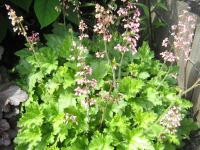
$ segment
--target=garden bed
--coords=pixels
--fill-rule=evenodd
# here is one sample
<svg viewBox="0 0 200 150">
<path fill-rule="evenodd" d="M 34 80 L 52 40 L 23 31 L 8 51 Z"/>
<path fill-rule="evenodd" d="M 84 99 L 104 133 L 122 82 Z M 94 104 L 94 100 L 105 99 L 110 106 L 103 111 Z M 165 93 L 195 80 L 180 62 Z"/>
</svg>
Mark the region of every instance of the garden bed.
<svg viewBox="0 0 200 150">
<path fill-rule="evenodd" d="M 187 17 L 187 22 L 181 18 L 169 28 L 163 18 L 157 15 L 157 11 L 169 12 L 167 3 L 160 1 L 149 1 L 140 3 L 136 1 L 131 2 L 122 0 L 116 2 L 110 1 L 99 3 L 95 2 L 56 0 L 52 0 L 50 4 L 43 0 L 29 0 L 24 3 L 16 1 L 4 5 L 3 14 L 9 14 L 6 27 L 9 31 L 2 43 L 6 50 L 0 49 L 0 57 L 3 52 L 1 63 L 9 69 L 9 73 L 2 67 L 0 74 L 0 149 L 10 149 L 25 150 L 42 149 L 67 150 L 71 149 L 110 150 L 116 149 L 123 150 L 161 150 L 190 149 L 197 150 L 199 146 L 199 127 L 191 113 L 192 103 L 186 99 L 191 92 L 198 87 L 200 78 L 196 77 L 190 85 L 183 81 L 190 81 L 185 74 L 181 73 L 185 69 L 176 67 L 192 61 L 194 53 L 188 49 L 196 38 L 195 34 L 190 34 L 196 27 L 195 16 L 190 16 L 189 12 L 183 9 L 182 16 Z M 166 36 L 160 43 L 156 41 L 157 36 L 156 32 L 167 28 L 170 32 L 172 38 Z M 13 37 L 13 31 L 18 34 L 14 36 L 19 42 L 13 46 L 8 43 Z M 152 51 L 153 47 L 157 49 L 162 44 L 162 52 Z M 155 58 L 154 53 L 160 56 L 160 61 Z M 194 69 L 198 72 L 198 65 Z M 13 61 L 9 62 L 10 56 Z M 12 49 L 9 53 L 8 48 Z M 188 24 L 192 25 L 186 28 Z M 189 43 L 185 42 L 185 38 Z M 190 136 L 191 140 L 187 140 Z"/>
</svg>

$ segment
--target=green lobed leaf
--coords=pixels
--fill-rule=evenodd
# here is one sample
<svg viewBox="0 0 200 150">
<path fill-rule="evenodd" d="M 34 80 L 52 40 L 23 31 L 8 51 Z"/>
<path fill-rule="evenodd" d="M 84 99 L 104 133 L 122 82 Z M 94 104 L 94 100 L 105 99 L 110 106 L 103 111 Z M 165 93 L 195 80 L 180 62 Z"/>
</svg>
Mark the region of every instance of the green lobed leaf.
<svg viewBox="0 0 200 150">
<path fill-rule="evenodd" d="M 141 72 L 138 77 L 141 79 L 146 79 L 150 77 L 150 74 L 147 72 Z"/>
<path fill-rule="evenodd" d="M 35 149 L 35 148 L 41 140 L 41 132 L 40 128 L 33 128 L 29 126 L 26 130 L 20 130 L 17 137 L 15 139 L 15 143 L 17 143 L 19 145 L 27 144 L 28 146 L 27 145 L 27 150 L 30 150 Z M 17 148 L 18 149 L 16 150 L 21 150 L 20 146 L 19 149 Z"/>
<path fill-rule="evenodd" d="M 112 142 L 112 137 L 107 135 L 107 136 L 104 135 L 98 132 L 97 132 L 92 136 L 92 140 L 90 144 L 89 145 L 89 149 L 92 150 L 114 150 L 114 148 L 110 145 Z"/>
<path fill-rule="evenodd" d="M 197 123 L 194 122 L 193 119 L 189 118 L 184 118 L 181 122 L 181 127 L 179 133 L 180 135 L 181 133 L 184 137 L 188 138 L 188 136 L 190 132 L 198 129 L 199 128 L 197 124 Z"/>
<path fill-rule="evenodd" d="M 55 51 L 58 55 L 59 56 L 65 58 L 66 58 L 70 55 L 70 51 L 72 46 L 72 38 L 70 33 L 68 32 L 66 36 L 60 35 L 55 35 L 51 34 L 45 35 L 45 37 L 47 40 L 47 45 Z"/>
<path fill-rule="evenodd" d="M 146 89 L 147 91 L 147 100 L 151 102 L 153 102 L 151 103 L 155 106 L 160 105 L 162 105 L 162 100 L 159 96 L 159 94 L 157 90 L 155 89 L 157 88 L 148 88 Z"/>
<path fill-rule="evenodd" d="M 43 121 L 43 117 L 44 117 L 41 110 L 39 105 L 37 103 L 33 102 L 34 103 L 30 103 L 27 107 L 26 105 L 26 111 L 20 119 L 19 122 L 19 127 L 30 127 L 37 126 L 37 127 L 42 125 Z"/>
<path fill-rule="evenodd" d="M 112 119 L 112 120 L 108 122 L 109 129 L 114 132 L 121 132 L 119 133 L 124 135 L 128 134 L 129 129 L 130 125 L 130 123 L 128 119 L 129 118 L 127 118 L 124 116 L 119 115 L 115 115 Z"/>
<path fill-rule="evenodd" d="M 140 58 L 143 62 L 149 62 L 154 56 L 154 55 L 151 51 L 149 46 L 147 42 L 143 42 L 142 46 L 140 48 L 139 47 L 138 54 Z"/>
<path fill-rule="evenodd" d="M 61 93 L 58 100 L 59 110 L 61 112 L 63 112 L 65 108 L 70 107 L 76 107 L 76 100 L 73 96 L 73 95 L 66 92 L 65 93 Z"/>
<path fill-rule="evenodd" d="M 53 127 L 53 135 L 54 135 L 58 138 L 60 142 L 62 142 L 66 139 L 68 134 L 68 130 L 67 125 L 65 119 L 65 115 L 66 114 L 62 113 L 58 115 L 53 119 L 52 123 Z"/>
<path fill-rule="evenodd" d="M 128 77 L 123 78 L 120 82 L 119 85 L 119 91 L 129 98 L 131 97 L 135 97 L 136 95 L 141 89 L 144 85 L 143 81 L 142 80 L 134 79 L 128 76 Z"/>
<path fill-rule="evenodd" d="M 156 120 L 157 116 L 155 113 L 151 112 L 137 112 L 136 114 L 135 112 L 134 120 L 135 124 L 139 127 L 146 128 L 148 128 L 151 124 L 152 123 Z"/>
<path fill-rule="evenodd" d="M 91 66 L 93 70 L 91 78 L 93 78 L 97 80 L 101 80 L 102 79 L 107 75 L 109 70 L 109 66 L 107 62 L 108 61 L 93 61 L 95 62 L 91 62 L 91 63 L 90 67 Z"/>
<path fill-rule="evenodd" d="M 133 150 L 155 150 L 155 149 L 153 145 L 146 137 L 138 135 L 134 135 L 131 139 L 129 145 L 128 144 L 128 149 Z"/>
</svg>

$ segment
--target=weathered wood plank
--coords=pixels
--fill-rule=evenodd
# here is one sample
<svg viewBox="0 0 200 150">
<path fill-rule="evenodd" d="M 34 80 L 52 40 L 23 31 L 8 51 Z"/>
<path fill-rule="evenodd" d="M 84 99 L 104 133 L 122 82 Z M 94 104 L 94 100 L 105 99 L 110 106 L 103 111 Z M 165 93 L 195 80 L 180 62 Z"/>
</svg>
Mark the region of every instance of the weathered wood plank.
<svg viewBox="0 0 200 150">
<path fill-rule="evenodd" d="M 166 37 L 170 37 L 170 33 L 169 32 L 171 25 L 177 25 L 179 21 L 180 18 L 177 16 L 182 15 L 182 10 L 189 10 L 189 15 L 194 16 L 195 14 L 196 24 L 196 29 L 191 29 L 191 23 L 186 20 L 185 19 L 184 24 L 189 31 L 187 35 L 186 33 L 183 37 L 185 41 L 189 41 L 188 34 L 194 33 L 194 38 L 191 44 L 192 45 L 184 48 L 187 49 L 191 48 L 190 59 L 192 62 L 185 63 L 187 62 L 184 59 L 184 51 L 182 50 L 175 50 L 175 52 L 179 57 L 178 65 L 180 68 L 178 78 L 178 83 L 179 85 L 183 90 L 188 88 L 191 87 L 200 75 L 199 75 L 197 70 L 200 70 L 200 16 L 197 16 L 197 14 L 190 12 L 188 4 L 182 1 L 174 0 L 166 0 L 167 3 L 169 11 L 165 13 L 162 12 L 160 13 L 163 18 L 167 23 L 168 24 L 168 28 L 163 29 L 158 33 L 157 38 L 158 39 L 156 42 L 162 43 L 161 39 L 163 39 Z M 192 101 L 194 105 L 193 110 L 193 115 L 195 116 L 199 123 L 200 123 L 200 113 L 198 113 L 200 109 L 200 87 L 198 87 L 187 94 L 187 98 L 191 100 Z M 157 56 L 158 56 L 160 52 L 165 50 L 161 46 L 160 48 L 161 51 L 157 51 Z M 169 39 L 172 40 L 174 39 Z M 186 66 L 186 71 L 185 69 Z"/>
</svg>

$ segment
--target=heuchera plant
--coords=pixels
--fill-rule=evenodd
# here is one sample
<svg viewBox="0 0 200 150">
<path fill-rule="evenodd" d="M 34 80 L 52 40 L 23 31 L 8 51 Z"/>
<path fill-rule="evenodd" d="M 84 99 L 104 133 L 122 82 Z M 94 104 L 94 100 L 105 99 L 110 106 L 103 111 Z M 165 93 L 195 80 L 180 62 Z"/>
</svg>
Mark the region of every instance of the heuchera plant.
<svg viewBox="0 0 200 150">
<path fill-rule="evenodd" d="M 188 116 L 188 109 L 192 106 L 190 102 L 180 97 L 179 92 L 174 76 L 177 67 L 167 66 L 154 59 L 154 56 L 146 42 L 137 50 L 137 42 L 139 38 L 140 14 L 139 10 L 133 3 L 123 0 L 124 6 L 118 9 L 114 16 L 114 12 L 97 4 L 95 8 L 96 18 L 97 23 L 94 27 L 94 32 L 98 34 L 88 39 L 87 26 L 82 20 L 79 26 L 80 34 L 79 36 L 70 29 L 61 24 L 55 24 L 52 33 L 45 35 L 47 42 L 45 45 L 37 46 L 38 35 L 32 35 L 31 38 L 26 38 L 28 42 L 28 48 L 21 50 L 16 53 L 20 58 L 20 62 L 16 67 L 21 79 L 17 83 L 29 92 L 29 100 L 22 106 L 21 117 L 18 124 L 19 130 L 15 143 L 18 150 L 31 150 L 35 149 L 42 150 L 80 150 L 84 149 L 97 150 L 112 150 L 116 149 L 123 150 L 171 150 L 183 145 L 182 140 L 188 137 L 189 133 L 197 127 Z M 119 18 L 123 25 L 124 29 L 124 33 L 118 33 L 114 24 Z M 21 26 L 22 18 L 16 23 Z M 34 45 L 29 41 L 34 41 Z"/>
</svg>

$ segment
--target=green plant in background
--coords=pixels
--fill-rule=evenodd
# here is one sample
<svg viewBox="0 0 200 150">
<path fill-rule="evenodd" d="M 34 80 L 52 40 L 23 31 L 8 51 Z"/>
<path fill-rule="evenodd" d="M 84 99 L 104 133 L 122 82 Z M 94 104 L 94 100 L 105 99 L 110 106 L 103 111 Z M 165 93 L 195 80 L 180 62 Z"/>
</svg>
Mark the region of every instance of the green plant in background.
<svg viewBox="0 0 200 150">
<path fill-rule="evenodd" d="M 74 24 L 78 26 L 79 20 L 79 13 L 78 9 L 75 8 L 75 6 L 80 7 L 76 5 L 79 4 L 79 1 L 69 0 L 68 1 L 64 0 L 50 0 L 52 1 L 46 0 L 10 0 L 9 2 L 5 1 L 7 2 L 2 1 L 0 4 L 0 7 L 4 8 L 4 3 L 6 4 L 10 3 L 15 6 L 17 7 L 18 12 L 22 13 L 20 14 L 25 14 L 29 13 L 33 18 L 34 14 L 35 14 L 40 25 L 41 29 L 50 25 L 57 20 L 58 20 L 61 13 L 62 7 L 66 7 L 68 9 L 64 10 L 65 16 L 65 17 L 68 21 L 69 22 Z M 6 17 L 3 14 L 3 8 L 1 13 L 1 10 L 0 13 L 0 23 L 1 21 L 0 28 L 0 42 L 3 40 L 6 34 L 8 29 L 8 25 Z M 32 11 L 31 9 L 30 11 L 31 7 L 33 7 L 33 13 Z M 37 22 L 36 19 L 35 22 Z M 36 23 L 35 26 L 37 26 Z"/>
<path fill-rule="evenodd" d="M 62 24 L 55 24 L 51 34 L 46 34 L 45 38 L 47 42 L 44 44 L 38 43 L 38 34 L 27 36 L 27 28 L 23 26 L 23 17 L 17 17 L 15 13 L 9 13 L 12 24 L 17 32 L 25 37 L 27 41 L 26 48 L 15 53 L 20 57 L 20 61 L 16 68 L 20 78 L 17 83 L 27 91 L 29 95 L 29 99 L 23 105 L 21 111 L 21 117 L 18 123 L 19 131 L 15 141 L 16 150 L 29 150 L 36 149 L 47 150 L 52 149 L 71 150 L 83 149 L 96 150 L 100 149 L 107 150 L 119 149 L 120 150 L 138 150 L 142 149 L 147 150 L 173 150 L 184 145 L 183 139 L 188 138 L 190 131 L 197 129 L 197 125 L 193 121 L 188 114 L 188 109 L 192 107 L 192 104 L 179 96 L 180 91 L 176 84 L 176 80 L 173 75 L 177 72 L 177 67 L 165 65 L 154 59 L 154 55 L 145 41 L 140 47 L 137 43 L 140 37 L 139 33 L 140 23 L 140 12 L 136 5 L 124 0 L 122 6 L 116 10 L 114 9 L 105 8 L 98 4 L 95 5 L 95 15 L 96 23 L 93 29 L 95 35 L 91 37 L 87 34 L 88 26 L 82 19 L 78 27 L 80 32 L 79 36 L 70 28 Z M 119 33 L 115 24 L 117 21 L 121 21 L 122 31 Z M 172 62 L 176 58 L 168 57 L 163 57 Z M 15 12 L 7 5 L 8 12 Z"/>
<path fill-rule="evenodd" d="M 164 0 L 148 0 L 142 3 L 138 3 L 137 5 L 142 8 L 144 14 L 141 19 L 141 32 L 144 40 L 148 40 L 150 45 L 155 39 L 155 34 L 158 29 L 162 28 L 167 27 L 165 20 L 163 20 L 162 15 L 161 16 L 160 12 L 167 12 L 168 10 L 167 6 L 166 5 L 166 1 Z"/>
<path fill-rule="evenodd" d="M 94 15 L 92 10 L 96 3 L 92 2 L 88 2 L 77 0 L 51 0 L 53 1 L 45 0 L 11 0 L 10 3 L 17 7 L 19 12 L 22 13 L 35 13 L 41 28 L 47 27 L 47 26 L 51 24 L 55 21 L 60 19 L 59 18 L 59 17 L 61 13 L 63 17 L 61 17 L 64 24 L 68 23 L 72 23 L 73 25 L 78 26 L 81 19 L 87 20 L 86 21 L 86 22 L 94 24 Z M 160 28 L 165 26 L 165 22 L 164 21 L 160 16 L 158 11 L 167 11 L 167 8 L 164 0 L 157 0 L 153 1 L 149 1 L 147 2 L 135 3 L 143 10 L 143 14 L 144 14 L 141 18 L 141 28 L 140 32 L 142 33 L 143 40 L 148 40 L 150 44 L 154 38 L 154 34 L 156 30 Z M 0 12 L 0 22 L 1 20 L 0 29 L 0 41 L 2 41 L 6 34 L 7 29 L 7 23 L 6 18 L 2 15 L 4 14 Z M 115 1 L 102 1 L 102 4 L 116 10 L 118 8 L 123 5 L 123 3 L 113 0 Z M 34 12 L 30 12 L 30 9 L 32 5 L 34 9 Z M 3 2 L 2 5 L 3 7 Z"/>
</svg>

